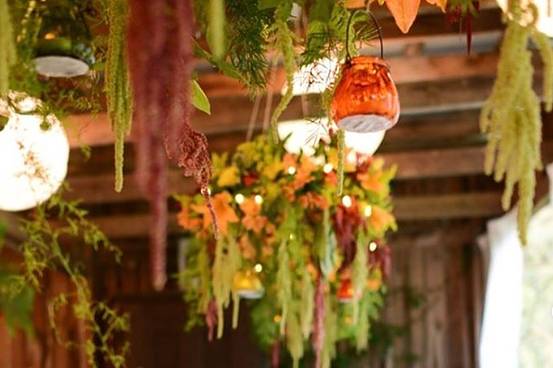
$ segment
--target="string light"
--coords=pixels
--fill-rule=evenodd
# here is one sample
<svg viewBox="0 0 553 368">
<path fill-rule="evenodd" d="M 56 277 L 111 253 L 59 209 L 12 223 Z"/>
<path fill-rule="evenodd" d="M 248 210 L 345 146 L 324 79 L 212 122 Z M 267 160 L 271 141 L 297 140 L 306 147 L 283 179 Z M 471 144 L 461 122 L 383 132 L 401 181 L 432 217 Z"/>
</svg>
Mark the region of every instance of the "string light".
<svg viewBox="0 0 553 368">
<path fill-rule="evenodd" d="M 364 212 L 364 216 L 366 217 L 370 217 L 372 214 L 372 207 L 371 205 L 367 205 L 366 207 L 365 205 Z"/>
<path fill-rule="evenodd" d="M 346 195 L 342 197 L 342 205 L 347 208 L 351 207 L 352 205 L 352 198 L 350 196 Z"/>
<path fill-rule="evenodd" d="M 244 195 L 240 193 L 238 193 L 237 195 L 236 193 L 234 200 L 235 198 L 236 203 L 240 204 L 239 205 L 243 203 L 245 199 Z"/>
<path fill-rule="evenodd" d="M 376 242 L 371 242 L 369 245 L 369 249 L 371 252 L 375 252 L 378 246 Z"/>
<path fill-rule="evenodd" d="M 294 175 L 296 172 L 296 168 L 294 166 L 290 166 L 287 171 L 289 173 L 287 174 Z"/>
<path fill-rule="evenodd" d="M 261 205 L 263 202 L 263 198 L 262 196 L 258 194 L 259 195 L 255 195 L 254 199 L 255 203 L 258 203 L 256 204 Z"/>
<path fill-rule="evenodd" d="M 347 155 L 346 160 L 351 164 L 355 164 L 357 161 L 357 157 L 356 152 L 352 150 Z"/>
<path fill-rule="evenodd" d="M 263 269 L 263 267 L 260 263 L 256 263 L 254 267 L 254 271 L 257 273 L 261 273 Z"/>
<path fill-rule="evenodd" d="M 323 172 L 327 174 L 329 174 L 333 169 L 333 165 L 330 163 L 326 163 L 323 167 Z"/>
</svg>

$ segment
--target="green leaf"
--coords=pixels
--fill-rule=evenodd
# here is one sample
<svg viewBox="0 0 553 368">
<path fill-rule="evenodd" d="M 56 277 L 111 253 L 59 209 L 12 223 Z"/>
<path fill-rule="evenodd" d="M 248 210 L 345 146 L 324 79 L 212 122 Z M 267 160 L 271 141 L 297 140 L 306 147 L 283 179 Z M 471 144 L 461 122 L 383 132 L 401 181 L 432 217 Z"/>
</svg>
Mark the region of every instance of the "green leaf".
<svg viewBox="0 0 553 368">
<path fill-rule="evenodd" d="M 196 80 L 192 80 L 192 104 L 195 108 L 204 112 L 210 115 L 211 113 L 211 108 L 209 100 L 205 93 L 200 86 Z"/>
</svg>

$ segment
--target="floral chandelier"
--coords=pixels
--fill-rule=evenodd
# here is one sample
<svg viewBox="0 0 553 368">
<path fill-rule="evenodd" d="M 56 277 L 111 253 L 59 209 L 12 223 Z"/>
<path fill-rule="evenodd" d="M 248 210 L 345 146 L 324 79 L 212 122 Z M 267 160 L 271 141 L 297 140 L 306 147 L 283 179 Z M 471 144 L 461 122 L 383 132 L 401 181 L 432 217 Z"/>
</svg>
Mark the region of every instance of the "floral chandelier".
<svg viewBox="0 0 553 368">
<path fill-rule="evenodd" d="M 377 315 L 385 288 L 381 282 L 390 269 L 390 251 L 383 239 L 387 231 L 395 228 L 395 221 L 390 212 L 389 182 L 394 177 L 394 169 L 383 169 L 383 161 L 358 153 L 353 161 L 345 161 L 343 195 L 338 196 L 338 151 L 336 138 L 328 145 L 320 145 L 312 156 L 288 153 L 284 148 L 284 142 L 273 146 L 269 136 L 261 135 L 253 141 L 242 144 L 232 156 L 213 156 L 214 169 L 210 189 L 219 230 L 217 238 L 213 235 L 212 218 L 201 194 L 177 197 L 182 207 L 178 217 L 179 224 L 193 237 L 186 256 L 187 264 L 181 278 L 187 301 L 191 306 L 191 323 L 205 323 L 209 329 L 209 337 L 223 335 L 223 310 L 233 302 L 233 328 L 238 325 L 238 309 L 241 300 L 249 300 L 252 308 L 251 318 L 261 347 L 276 349 L 283 343 L 297 364 L 310 340 L 318 366 L 328 366 L 334 354 L 336 341 L 349 340 L 360 350 L 367 348 L 369 325 Z"/>
</svg>

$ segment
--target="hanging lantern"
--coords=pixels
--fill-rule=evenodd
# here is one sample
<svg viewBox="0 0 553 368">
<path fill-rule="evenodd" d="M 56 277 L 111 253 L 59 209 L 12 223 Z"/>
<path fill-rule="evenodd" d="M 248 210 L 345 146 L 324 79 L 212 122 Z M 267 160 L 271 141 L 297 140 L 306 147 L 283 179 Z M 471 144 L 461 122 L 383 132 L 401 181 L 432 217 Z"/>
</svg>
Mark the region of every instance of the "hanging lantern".
<svg viewBox="0 0 553 368">
<path fill-rule="evenodd" d="M 355 294 L 351 278 L 343 278 L 340 282 L 340 284 L 337 293 L 337 297 L 340 303 L 350 303 L 354 300 Z"/>
<path fill-rule="evenodd" d="M 335 90 L 332 102 L 332 116 L 338 127 L 347 131 L 361 133 L 376 132 L 389 129 L 397 123 L 400 109 L 397 89 L 391 77 L 388 65 L 380 58 L 369 56 L 357 56 L 346 62 L 342 70 L 342 76 Z"/>
<path fill-rule="evenodd" d="M 82 9 L 78 6 L 78 2 L 74 2 L 69 1 L 59 1 L 52 4 L 45 2 L 40 9 L 41 19 L 40 29 L 38 33 L 38 40 L 35 47 L 35 64 L 38 73 L 48 77 L 74 77 L 87 74 L 95 60 L 92 45 L 92 36 L 83 15 Z"/>
<path fill-rule="evenodd" d="M 69 143 L 62 125 L 54 115 L 45 115 L 40 113 L 40 101 L 22 94 L 11 92 L 7 100 L 0 100 L 0 165 L 0 210 L 9 211 L 20 211 L 34 207 L 45 201 L 58 190 L 66 175 L 69 153 Z"/>
<path fill-rule="evenodd" d="M 249 270 L 246 271 L 240 271 L 235 274 L 233 281 L 233 292 L 237 293 L 241 298 L 248 299 L 260 299 L 264 293 L 264 289 L 260 279 L 257 274 Z"/>
</svg>

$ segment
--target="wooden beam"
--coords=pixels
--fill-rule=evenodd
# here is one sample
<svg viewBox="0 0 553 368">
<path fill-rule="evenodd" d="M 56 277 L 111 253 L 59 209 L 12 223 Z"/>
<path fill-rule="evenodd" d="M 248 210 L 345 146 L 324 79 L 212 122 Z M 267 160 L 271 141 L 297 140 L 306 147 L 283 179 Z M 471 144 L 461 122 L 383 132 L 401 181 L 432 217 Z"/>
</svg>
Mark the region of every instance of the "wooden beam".
<svg viewBox="0 0 553 368">
<path fill-rule="evenodd" d="M 423 82 L 400 84 L 398 88 L 401 104 L 401 121 L 418 114 L 457 111 L 480 107 L 489 94 L 493 83 L 493 76 L 480 76 L 464 79 L 441 80 L 430 83 Z M 192 117 L 193 126 L 200 131 L 209 134 L 217 134 L 242 131 L 247 130 L 253 107 L 253 101 L 247 96 L 234 95 L 236 96 L 220 96 L 211 98 L 212 114 L 208 115 L 196 111 Z M 73 148 L 82 145 L 96 146 L 113 143 L 113 136 L 110 123 L 106 114 L 100 113 L 93 115 L 84 114 L 70 116 L 66 121 L 70 143 Z M 300 119 L 305 116 L 301 97 L 295 97 L 281 117 L 281 121 Z M 275 97 L 272 108 L 276 107 L 279 99 Z M 261 98 L 261 106 L 265 106 L 265 98 Z M 261 116 L 259 116 L 257 125 L 261 126 Z M 318 105 L 316 100 L 311 106 Z M 419 73 L 413 69 L 412 74 Z M 313 110 L 312 114 L 320 113 Z"/>
<path fill-rule="evenodd" d="M 501 193 L 490 192 L 492 193 L 472 193 L 452 194 L 436 196 L 404 197 L 394 198 L 394 213 L 398 221 L 427 220 L 437 219 L 441 220 L 451 219 L 492 217 L 503 213 L 500 204 Z M 147 238 L 150 225 L 150 214 L 127 214 L 121 215 L 90 217 L 111 239 L 130 238 Z M 176 217 L 174 213 L 169 216 L 168 229 L 169 233 L 174 235 L 182 232 L 176 221 Z"/>
<path fill-rule="evenodd" d="M 396 165 L 398 169 L 396 180 L 406 180 L 430 178 L 458 177 L 462 176 L 484 174 L 484 147 L 463 147 L 463 148 L 427 150 L 381 154 L 387 165 Z M 131 176 L 127 175 L 125 179 L 125 185 L 121 193 L 116 193 L 113 189 L 113 176 L 111 173 L 98 175 L 69 177 L 69 183 L 72 191 L 67 193 L 67 197 L 71 199 L 80 199 L 87 204 L 118 203 L 143 201 L 144 197 Z M 169 193 L 192 193 L 198 188 L 191 179 L 184 178 L 179 170 L 171 170 L 169 176 Z M 544 143 L 542 152 L 545 163 L 553 161 L 553 141 Z"/>
</svg>

